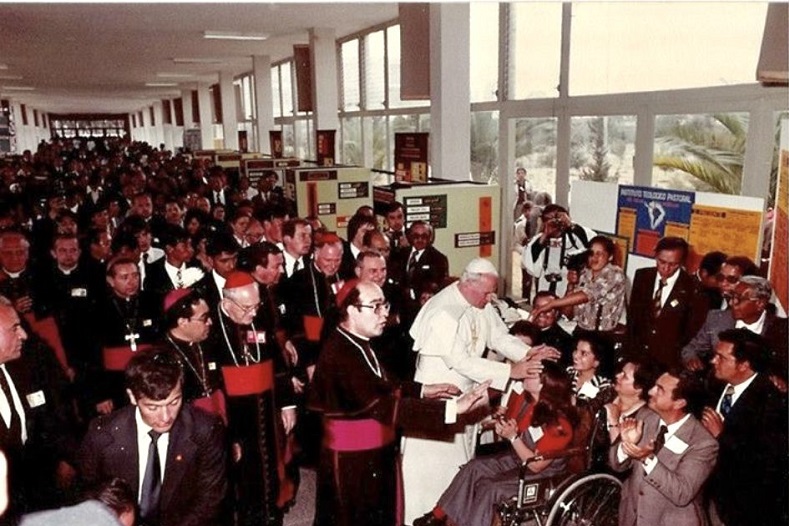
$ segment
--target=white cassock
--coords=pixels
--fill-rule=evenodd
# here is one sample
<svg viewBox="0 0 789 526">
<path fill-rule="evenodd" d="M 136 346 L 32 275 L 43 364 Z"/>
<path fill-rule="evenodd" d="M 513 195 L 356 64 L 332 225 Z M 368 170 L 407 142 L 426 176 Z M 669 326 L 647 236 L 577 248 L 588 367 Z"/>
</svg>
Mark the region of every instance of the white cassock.
<svg viewBox="0 0 789 526">
<path fill-rule="evenodd" d="M 413 350 L 419 353 L 414 380 L 423 384 L 450 383 L 465 391 L 486 380 L 492 380 L 492 388 L 504 390 L 510 378 L 510 365 L 482 358 L 487 347 L 514 361 L 522 360 L 530 348 L 508 333 L 508 329 L 490 304 L 479 310 L 469 304 L 459 291 L 457 283 L 453 283 L 429 300 L 421 310 L 413 323 L 410 333 L 415 342 Z M 475 426 L 467 426 L 465 432 L 454 435 L 454 442 L 406 436 L 403 440 L 403 475 L 405 506 L 405 524 L 411 524 L 416 518 L 433 509 L 442 493 L 447 488 L 460 467 L 473 457 L 476 433 Z"/>
</svg>

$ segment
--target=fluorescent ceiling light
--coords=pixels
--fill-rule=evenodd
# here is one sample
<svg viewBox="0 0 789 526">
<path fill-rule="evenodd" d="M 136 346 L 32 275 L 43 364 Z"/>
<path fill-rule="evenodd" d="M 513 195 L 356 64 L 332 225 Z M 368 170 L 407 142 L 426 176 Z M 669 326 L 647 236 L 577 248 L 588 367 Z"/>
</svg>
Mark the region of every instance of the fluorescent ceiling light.
<svg viewBox="0 0 789 526">
<path fill-rule="evenodd" d="M 172 58 L 173 62 L 177 64 L 221 64 L 224 62 L 222 59 L 214 58 Z"/>
<path fill-rule="evenodd" d="M 163 72 L 156 73 L 157 78 L 193 78 L 195 75 L 188 73 Z"/>
<path fill-rule="evenodd" d="M 269 35 L 265 33 L 239 32 L 224 31 L 204 31 L 204 39 L 238 40 L 253 41 L 262 41 L 268 39 Z"/>
<path fill-rule="evenodd" d="M 35 90 L 35 88 L 31 86 L 3 86 L 2 88 L 3 90 L 12 91 L 31 91 Z"/>
<path fill-rule="evenodd" d="M 174 87 L 178 86 L 178 84 L 173 82 L 148 82 L 144 85 L 147 87 Z"/>
<path fill-rule="evenodd" d="M 20 75 L 0 75 L 0 80 L 21 80 L 23 77 Z"/>
</svg>

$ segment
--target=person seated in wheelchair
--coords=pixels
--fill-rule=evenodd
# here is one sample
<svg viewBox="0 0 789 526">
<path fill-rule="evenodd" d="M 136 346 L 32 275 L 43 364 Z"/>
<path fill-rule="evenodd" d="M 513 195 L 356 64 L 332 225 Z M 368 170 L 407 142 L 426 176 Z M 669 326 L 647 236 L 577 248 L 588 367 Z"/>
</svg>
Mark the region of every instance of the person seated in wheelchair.
<svg viewBox="0 0 789 526">
<path fill-rule="evenodd" d="M 413 526 L 436 526 L 452 524 L 459 526 L 487 526 L 492 522 L 494 511 L 494 504 L 513 495 L 517 491 L 519 471 L 522 463 L 540 454 L 561 451 L 569 447 L 573 437 L 573 428 L 577 421 L 576 411 L 572 404 L 571 380 L 558 364 L 543 360 L 543 369 L 538 378 L 524 379 L 521 388 L 516 388 L 511 395 L 508 406 L 517 409 L 506 412 L 496 423 L 495 430 L 499 437 L 510 441 L 510 447 L 503 452 L 473 459 L 461 468 L 432 511 L 414 521 Z M 563 471 L 566 463 L 564 459 L 534 461 L 527 465 L 532 478 L 550 477 Z"/>
</svg>

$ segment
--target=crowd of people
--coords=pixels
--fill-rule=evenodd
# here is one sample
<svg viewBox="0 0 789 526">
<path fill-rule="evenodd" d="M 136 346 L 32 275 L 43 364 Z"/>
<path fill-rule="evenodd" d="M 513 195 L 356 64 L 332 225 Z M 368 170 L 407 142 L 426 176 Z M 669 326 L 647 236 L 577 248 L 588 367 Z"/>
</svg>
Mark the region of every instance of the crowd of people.
<svg viewBox="0 0 789 526">
<path fill-rule="evenodd" d="M 199 158 L 128 140 L 77 141 L 54 139 L 34 151 L 0 160 L 0 448 L 8 462 L 8 506 L 0 524 L 66 524 L 69 516 L 91 523 L 154 526 L 279 525 L 299 494 L 299 467 L 318 470 L 315 525 L 490 524 L 495 502 L 513 492 L 521 462 L 579 444 L 602 409 L 607 432 L 597 459 L 600 469 L 626 472 L 619 523 L 776 524 L 786 521 L 787 321 L 774 313 L 771 286 L 746 257 L 709 253 L 694 276 L 682 268 L 689 250 L 683 239 L 666 237 L 656 245 L 656 267 L 637 271 L 629 294 L 625 272 L 613 263 L 613 241 L 573 222 L 567 210 L 556 204 L 533 205 L 525 170 L 520 174 L 516 218 L 531 224 L 520 242 L 532 313 L 510 327 L 503 321 L 498 270 L 488 259 L 473 259 L 456 279 L 449 275 L 449 260 L 433 243 L 433 225 L 419 220 L 406 225 L 403 205 L 393 201 L 378 219 L 370 207 L 361 207 L 340 233 L 324 226 L 318 217 L 300 217 L 271 171 L 255 181 Z M 574 467 L 569 459 L 530 461 L 530 477 L 547 477 Z M 497 453 L 477 456 L 479 426 L 497 435 Z"/>
</svg>

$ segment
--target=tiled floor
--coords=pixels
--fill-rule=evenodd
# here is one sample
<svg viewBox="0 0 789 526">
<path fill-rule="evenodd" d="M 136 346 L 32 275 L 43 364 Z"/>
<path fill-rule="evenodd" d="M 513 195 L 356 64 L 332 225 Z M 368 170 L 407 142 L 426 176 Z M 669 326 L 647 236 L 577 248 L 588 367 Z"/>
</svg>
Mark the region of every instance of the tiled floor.
<svg viewBox="0 0 789 526">
<path fill-rule="evenodd" d="M 284 519 L 284 526 L 311 526 L 313 521 L 315 504 L 316 480 L 316 473 L 314 469 L 305 469 L 301 468 L 300 473 L 301 480 L 295 506 L 287 513 Z"/>
</svg>

